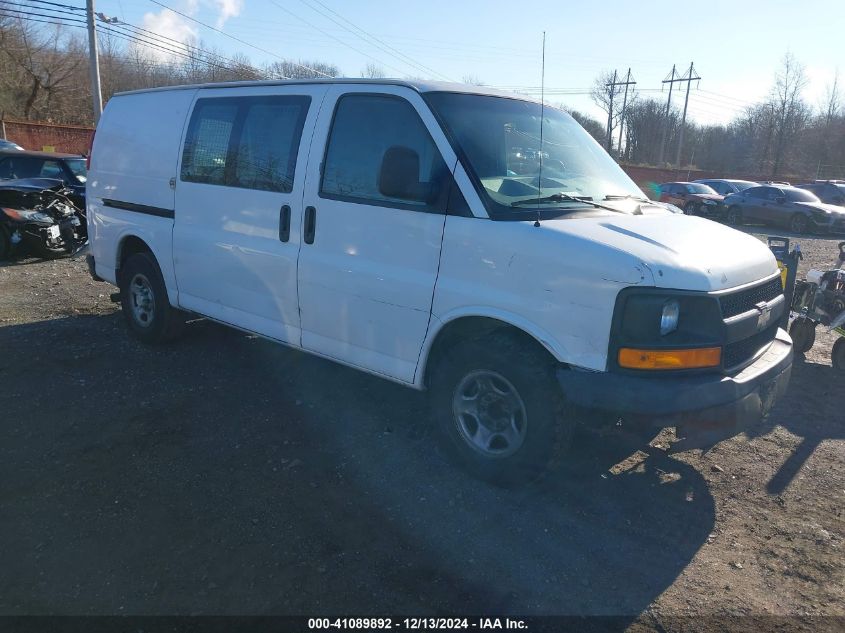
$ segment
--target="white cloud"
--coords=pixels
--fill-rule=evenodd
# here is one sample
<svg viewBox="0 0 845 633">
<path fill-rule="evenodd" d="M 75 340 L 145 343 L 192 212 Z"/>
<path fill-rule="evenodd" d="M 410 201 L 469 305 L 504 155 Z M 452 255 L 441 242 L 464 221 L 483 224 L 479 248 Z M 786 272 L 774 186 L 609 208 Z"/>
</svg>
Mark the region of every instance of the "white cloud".
<svg viewBox="0 0 845 633">
<path fill-rule="evenodd" d="M 187 19 L 169 10 L 164 9 L 156 13 L 146 13 L 143 17 L 143 28 L 166 38 L 170 38 L 184 43 L 198 39 L 198 31 Z M 141 47 L 147 52 L 160 59 L 166 59 L 172 56 L 162 50 L 149 47 Z"/>
<path fill-rule="evenodd" d="M 216 24 L 217 28 L 222 28 L 225 23 L 229 18 L 236 17 L 241 13 L 244 4 L 244 0 L 211 0 L 212 3 L 216 8 L 218 12 Z"/>
<path fill-rule="evenodd" d="M 148 12 L 143 17 L 143 27 L 148 30 L 164 37 L 173 39 L 183 43 L 194 42 L 199 39 L 199 31 L 197 25 L 185 17 L 167 9 L 163 9 L 158 12 Z M 214 12 L 216 16 L 216 28 L 222 28 L 229 19 L 240 15 L 244 5 L 244 0 L 185 0 L 177 7 L 180 12 L 192 17 L 200 13 L 201 4 Z M 166 59 L 171 56 L 164 51 L 148 47 L 143 47 L 147 52 L 160 59 Z"/>
</svg>

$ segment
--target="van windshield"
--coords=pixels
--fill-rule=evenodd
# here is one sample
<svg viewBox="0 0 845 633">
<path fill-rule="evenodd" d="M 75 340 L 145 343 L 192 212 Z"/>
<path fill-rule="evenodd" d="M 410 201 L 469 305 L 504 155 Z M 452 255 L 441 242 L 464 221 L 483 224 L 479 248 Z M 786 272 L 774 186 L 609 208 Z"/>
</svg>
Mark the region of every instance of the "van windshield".
<svg viewBox="0 0 845 633">
<path fill-rule="evenodd" d="M 542 147 L 540 141 L 541 106 L 537 103 L 502 97 L 440 92 L 426 94 L 426 99 L 444 124 L 450 139 L 464 159 L 465 167 L 479 187 L 489 213 L 512 213 L 518 205 L 520 213 L 533 214 L 530 201 L 536 199 L 541 207 L 580 207 L 584 204 L 566 197 L 585 198 L 598 201 L 620 197 L 645 198 L 644 194 L 595 140 L 567 113 L 549 106 L 544 107 L 543 138 Z"/>
</svg>

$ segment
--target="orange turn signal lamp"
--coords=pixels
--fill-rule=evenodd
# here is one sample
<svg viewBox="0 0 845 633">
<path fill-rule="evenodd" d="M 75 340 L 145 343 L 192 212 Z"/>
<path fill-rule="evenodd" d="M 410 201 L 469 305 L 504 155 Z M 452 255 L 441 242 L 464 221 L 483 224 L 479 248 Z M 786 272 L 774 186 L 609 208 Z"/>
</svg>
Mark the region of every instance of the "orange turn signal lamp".
<svg viewBox="0 0 845 633">
<path fill-rule="evenodd" d="M 618 356 L 619 367 L 634 369 L 665 370 L 703 368 L 720 366 L 721 360 L 721 348 L 716 346 L 711 348 L 664 350 L 648 350 L 628 348 L 620 348 Z"/>
</svg>

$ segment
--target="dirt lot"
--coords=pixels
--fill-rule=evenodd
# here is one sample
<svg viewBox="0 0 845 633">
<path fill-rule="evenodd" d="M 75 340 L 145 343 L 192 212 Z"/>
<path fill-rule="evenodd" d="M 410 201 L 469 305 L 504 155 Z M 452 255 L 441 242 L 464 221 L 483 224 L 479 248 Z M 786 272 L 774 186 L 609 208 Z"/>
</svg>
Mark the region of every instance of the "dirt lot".
<svg viewBox="0 0 845 633">
<path fill-rule="evenodd" d="M 0 271 L 0 614 L 358 614 L 613 614 L 637 630 L 719 629 L 718 621 L 676 619 L 705 615 L 791 616 L 777 622 L 834 630 L 845 621 L 845 397 L 828 359 L 834 336 L 821 333 L 812 353 L 796 362 L 789 394 L 768 420 L 748 434 L 722 442 L 705 454 L 698 450 L 669 455 L 635 433 L 580 434 L 568 467 L 540 485 L 510 492 L 488 487 L 447 466 L 427 438 L 423 395 L 207 322 L 194 323 L 185 338 L 167 348 L 147 348 L 130 340 L 106 284 L 91 282 L 82 261 L 18 260 Z M 801 269 L 828 265 L 835 256 L 834 241 L 800 239 L 806 257 Z"/>
</svg>

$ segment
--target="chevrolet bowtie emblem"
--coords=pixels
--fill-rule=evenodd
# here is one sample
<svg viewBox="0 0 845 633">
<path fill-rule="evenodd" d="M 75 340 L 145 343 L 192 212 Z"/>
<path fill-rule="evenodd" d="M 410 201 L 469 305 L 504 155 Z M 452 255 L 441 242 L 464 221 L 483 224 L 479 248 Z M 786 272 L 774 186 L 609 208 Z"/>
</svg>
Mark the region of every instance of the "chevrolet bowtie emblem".
<svg viewBox="0 0 845 633">
<path fill-rule="evenodd" d="M 768 324 L 771 319 L 771 309 L 767 302 L 760 302 L 754 306 L 759 311 L 757 325 L 757 329 L 760 330 L 764 329 Z"/>
</svg>

